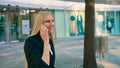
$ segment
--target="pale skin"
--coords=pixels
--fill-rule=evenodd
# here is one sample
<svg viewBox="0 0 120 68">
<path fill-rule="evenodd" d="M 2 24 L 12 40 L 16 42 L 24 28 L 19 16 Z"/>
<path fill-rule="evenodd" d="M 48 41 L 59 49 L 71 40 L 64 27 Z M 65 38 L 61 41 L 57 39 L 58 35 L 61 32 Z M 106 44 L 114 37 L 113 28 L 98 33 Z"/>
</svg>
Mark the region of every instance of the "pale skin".
<svg viewBox="0 0 120 68">
<path fill-rule="evenodd" d="M 50 63 L 50 59 L 49 56 L 50 58 L 49 49 L 49 45 L 48 47 L 49 41 L 49 34 L 53 33 L 54 31 L 54 17 L 53 19 L 52 15 L 46 15 L 44 19 L 44 22 L 41 24 L 40 33 L 41 38 L 43 39 L 44 45 L 43 51 L 42 60 L 49 65 Z"/>
</svg>

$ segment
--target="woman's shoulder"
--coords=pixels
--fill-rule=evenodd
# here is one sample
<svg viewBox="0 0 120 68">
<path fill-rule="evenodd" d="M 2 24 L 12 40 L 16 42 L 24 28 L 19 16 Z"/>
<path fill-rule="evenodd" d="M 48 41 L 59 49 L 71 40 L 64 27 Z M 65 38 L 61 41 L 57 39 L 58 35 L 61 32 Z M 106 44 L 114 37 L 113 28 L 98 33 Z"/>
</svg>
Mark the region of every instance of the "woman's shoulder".
<svg viewBox="0 0 120 68">
<path fill-rule="evenodd" d="M 25 41 L 32 41 L 36 38 L 34 36 L 31 36 L 27 37 Z"/>
<path fill-rule="evenodd" d="M 43 42 L 40 36 L 36 34 L 37 35 L 29 36 L 28 39 L 27 37 L 25 41 L 27 42 L 38 43 L 39 41 L 39 43 Z"/>
<path fill-rule="evenodd" d="M 25 41 L 26 44 L 27 42 L 26 46 L 30 46 L 30 44 L 33 48 L 33 46 L 39 48 L 41 47 L 39 46 L 43 46 L 39 44 L 43 44 L 43 42 L 38 36 L 34 35 L 33 36 L 29 36 Z"/>
</svg>

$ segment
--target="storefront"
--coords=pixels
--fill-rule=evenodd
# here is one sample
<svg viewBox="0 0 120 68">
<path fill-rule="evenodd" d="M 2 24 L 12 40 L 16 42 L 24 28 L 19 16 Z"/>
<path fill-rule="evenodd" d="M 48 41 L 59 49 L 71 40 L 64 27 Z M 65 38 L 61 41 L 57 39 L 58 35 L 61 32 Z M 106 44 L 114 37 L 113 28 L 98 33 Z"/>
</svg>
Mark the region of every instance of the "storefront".
<svg viewBox="0 0 120 68">
<path fill-rule="evenodd" d="M 98 35 L 107 34 L 112 35 L 116 35 L 120 34 L 120 11 L 116 11 L 110 10 L 112 11 L 96 11 L 96 17 L 95 21 L 96 27 L 95 25 L 96 31 L 97 36 Z"/>
<path fill-rule="evenodd" d="M 40 11 L 44 9 L 39 8 L 40 9 L 30 8 L 24 8 L 17 6 L 11 6 L 9 5 L 5 6 L 1 6 L 0 4 L 0 43 L 4 42 L 5 43 L 10 42 L 23 41 L 30 35 L 34 22 L 35 17 L 38 11 Z M 55 10 L 49 10 L 54 14 L 55 20 L 55 26 L 54 37 L 57 38 L 61 38 L 73 36 L 83 36 L 85 31 L 85 11 L 83 10 L 59 10 L 53 9 Z M 104 10 L 102 11 L 98 10 L 96 11 L 95 12 L 95 30 L 96 35 L 108 34 L 113 35 L 113 34 L 116 35 L 120 34 L 120 10 L 116 11 L 117 10 L 112 10 L 106 11 L 108 10 Z M 48 10 L 49 9 L 45 9 L 44 10 Z"/>
<path fill-rule="evenodd" d="M 13 7 L 9 5 L 7 6 L 1 6 L 0 9 L 0 42 L 6 43 L 11 42 L 16 42 L 22 40 L 24 37 L 23 38 L 24 34 L 22 36 L 22 31 L 23 25 L 22 27 L 22 22 L 26 22 L 22 20 L 28 20 L 29 22 L 28 18 L 27 13 L 26 14 L 27 10 L 21 9 L 17 6 L 15 7 Z M 25 36 L 27 35 L 29 34 L 25 34 Z"/>
</svg>

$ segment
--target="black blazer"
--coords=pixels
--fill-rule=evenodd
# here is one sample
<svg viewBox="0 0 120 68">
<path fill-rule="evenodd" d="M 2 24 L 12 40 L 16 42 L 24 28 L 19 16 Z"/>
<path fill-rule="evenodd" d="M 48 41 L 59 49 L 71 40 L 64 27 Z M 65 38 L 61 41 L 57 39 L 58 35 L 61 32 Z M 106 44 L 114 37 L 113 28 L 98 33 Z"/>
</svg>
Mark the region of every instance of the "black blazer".
<svg viewBox="0 0 120 68">
<path fill-rule="evenodd" d="M 39 33 L 33 36 L 30 36 L 30 37 L 26 39 L 24 46 L 24 51 L 26 58 L 28 66 L 28 68 L 56 68 L 54 67 L 55 61 L 55 53 L 53 43 L 51 39 L 49 42 L 49 43 L 51 47 L 51 49 L 53 53 L 53 54 L 52 56 L 50 52 L 50 65 L 48 65 L 41 59 L 43 52 L 43 47 L 44 43 L 39 34 Z"/>
</svg>

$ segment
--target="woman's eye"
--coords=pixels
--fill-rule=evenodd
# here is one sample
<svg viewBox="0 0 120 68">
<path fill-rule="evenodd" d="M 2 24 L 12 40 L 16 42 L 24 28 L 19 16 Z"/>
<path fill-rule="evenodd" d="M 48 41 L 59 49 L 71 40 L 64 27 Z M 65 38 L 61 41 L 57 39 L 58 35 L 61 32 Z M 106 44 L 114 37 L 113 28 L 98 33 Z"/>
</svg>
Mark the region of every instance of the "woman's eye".
<svg viewBox="0 0 120 68">
<path fill-rule="evenodd" d="M 54 22 L 54 20 L 51 21 Z"/>
<path fill-rule="evenodd" d="M 51 23 L 49 22 L 54 22 L 54 20 L 47 20 L 44 22 Z"/>
<path fill-rule="evenodd" d="M 50 20 L 45 21 L 48 22 L 50 22 Z"/>
</svg>

